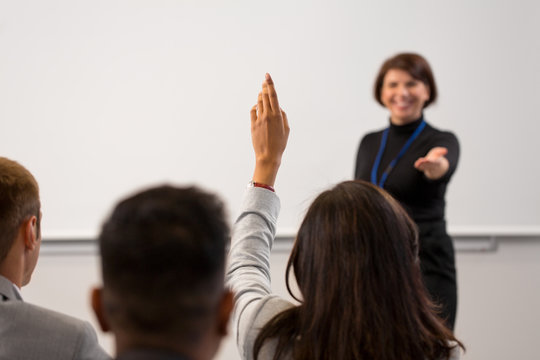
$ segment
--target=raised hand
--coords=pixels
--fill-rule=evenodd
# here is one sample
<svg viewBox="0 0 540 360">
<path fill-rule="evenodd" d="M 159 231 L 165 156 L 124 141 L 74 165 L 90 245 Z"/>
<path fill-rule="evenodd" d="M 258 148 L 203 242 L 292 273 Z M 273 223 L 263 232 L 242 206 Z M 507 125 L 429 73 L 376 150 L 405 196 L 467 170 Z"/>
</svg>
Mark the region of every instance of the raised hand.
<svg viewBox="0 0 540 360">
<path fill-rule="evenodd" d="M 428 153 L 425 157 L 418 158 L 413 166 L 420 171 L 424 172 L 425 176 L 429 179 L 436 180 L 440 178 L 445 175 L 449 168 L 449 163 L 445 156 L 448 152 L 447 148 L 443 147 L 433 147 Z"/>
<path fill-rule="evenodd" d="M 273 81 L 269 74 L 266 74 L 265 80 L 262 86 L 262 92 L 259 93 L 257 104 L 251 110 L 251 129 L 252 141 L 256 159 L 253 181 L 273 186 L 281 161 L 282 155 L 286 147 L 289 133 L 289 127 L 287 117 L 284 111 L 280 108 Z"/>
</svg>

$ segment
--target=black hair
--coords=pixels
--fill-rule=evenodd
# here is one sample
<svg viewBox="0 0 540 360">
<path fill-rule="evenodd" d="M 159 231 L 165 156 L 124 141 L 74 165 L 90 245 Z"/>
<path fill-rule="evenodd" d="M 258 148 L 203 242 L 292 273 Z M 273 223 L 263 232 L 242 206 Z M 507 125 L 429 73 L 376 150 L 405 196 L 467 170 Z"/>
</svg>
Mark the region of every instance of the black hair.
<svg viewBox="0 0 540 360">
<path fill-rule="evenodd" d="M 225 254 L 229 239 L 229 229 L 226 222 L 223 205 L 218 198 L 195 187 L 177 188 L 170 186 L 161 186 L 141 192 L 120 202 L 103 226 L 99 239 L 104 284 L 103 301 L 110 324 L 127 332 L 141 336 L 148 334 L 155 336 L 175 336 L 179 341 L 194 342 L 205 331 L 207 324 L 218 309 L 224 287 L 224 276 Z"/>
</svg>

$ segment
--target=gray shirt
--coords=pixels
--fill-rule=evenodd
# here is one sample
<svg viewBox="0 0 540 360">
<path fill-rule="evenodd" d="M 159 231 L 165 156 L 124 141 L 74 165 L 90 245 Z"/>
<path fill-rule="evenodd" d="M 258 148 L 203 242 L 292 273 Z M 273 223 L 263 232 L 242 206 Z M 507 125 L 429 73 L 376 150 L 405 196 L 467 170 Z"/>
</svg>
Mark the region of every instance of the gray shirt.
<svg viewBox="0 0 540 360">
<path fill-rule="evenodd" d="M 233 323 L 239 351 L 242 359 L 253 359 L 253 346 L 260 329 L 275 315 L 292 306 L 293 304 L 271 293 L 270 278 L 270 253 L 275 235 L 276 223 L 280 208 L 279 199 L 275 193 L 263 188 L 248 188 L 244 197 L 240 214 L 233 227 L 231 248 L 229 254 L 229 260 L 227 278 L 227 284 L 235 295 L 235 306 L 233 312 Z M 270 341 L 265 344 L 258 357 L 262 360 L 273 358 L 275 344 Z"/>
<path fill-rule="evenodd" d="M 262 188 L 253 187 L 247 189 L 243 201 L 240 214 L 233 227 L 228 269 L 226 278 L 228 285 L 235 295 L 235 305 L 233 313 L 233 324 L 238 348 L 242 359 L 253 360 L 253 346 L 261 328 L 277 314 L 295 305 L 271 293 L 270 262 L 270 253 L 275 236 L 277 219 L 280 208 L 279 199 L 275 193 Z M 277 341 L 273 340 L 265 343 L 259 354 L 259 360 L 269 360 L 273 358 Z M 459 359 L 460 349 L 456 346 L 452 352 L 450 359 L 455 360 Z"/>
</svg>

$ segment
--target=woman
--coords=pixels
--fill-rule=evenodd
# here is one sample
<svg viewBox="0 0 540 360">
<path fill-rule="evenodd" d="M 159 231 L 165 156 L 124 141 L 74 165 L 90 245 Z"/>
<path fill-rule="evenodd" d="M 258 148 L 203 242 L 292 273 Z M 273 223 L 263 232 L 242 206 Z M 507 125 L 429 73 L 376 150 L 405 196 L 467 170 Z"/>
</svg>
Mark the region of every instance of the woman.
<svg viewBox="0 0 540 360">
<path fill-rule="evenodd" d="M 287 280 L 292 269 L 301 293 L 298 306 L 271 294 L 269 260 L 280 204 L 273 187 L 287 141 L 289 129 L 286 115 L 280 108 L 271 78 L 267 75 L 257 106 L 251 110 L 252 138 L 256 160 L 254 175 L 243 202 L 241 214 L 234 225 L 226 280 L 235 295 L 234 321 L 239 350 L 244 359 L 459 359 L 459 343 L 436 315 L 422 285 L 417 256 L 417 235 L 415 225 L 398 203 L 383 190 L 363 181 L 344 182 L 318 196 L 309 209 L 302 223 L 287 266 Z"/>
<path fill-rule="evenodd" d="M 374 89 L 375 99 L 390 111 L 390 123 L 388 128 L 368 134 L 361 140 L 356 162 L 355 178 L 370 181 L 386 190 L 401 203 L 418 226 L 420 243 L 420 261 L 424 282 L 434 302 L 440 304 L 440 313 L 449 328 L 454 329 L 457 304 L 457 290 L 453 244 L 446 231 L 445 214 L 445 195 L 447 186 L 457 166 L 459 155 L 459 145 L 457 139 L 453 133 L 441 131 L 429 125 L 424 119 L 423 110 L 437 99 L 437 90 L 433 74 L 427 61 L 421 55 L 405 53 L 395 56 L 385 61 L 376 77 Z"/>
</svg>

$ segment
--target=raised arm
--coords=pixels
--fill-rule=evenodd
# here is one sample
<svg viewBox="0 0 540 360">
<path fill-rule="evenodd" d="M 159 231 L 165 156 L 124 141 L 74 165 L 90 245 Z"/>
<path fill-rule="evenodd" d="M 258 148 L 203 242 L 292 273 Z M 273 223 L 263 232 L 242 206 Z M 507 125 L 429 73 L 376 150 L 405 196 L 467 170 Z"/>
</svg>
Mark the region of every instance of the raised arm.
<svg viewBox="0 0 540 360">
<path fill-rule="evenodd" d="M 277 313 L 291 306 L 291 304 L 271 294 L 270 277 L 270 252 L 275 235 L 277 218 L 280 205 L 278 196 L 272 190 L 287 142 L 289 131 L 286 114 L 280 109 L 272 78 L 267 74 L 256 105 L 251 109 L 251 126 L 252 140 L 256 161 L 252 180 L 262 186 L 249 187 L 244 197 L 240 214 L 233 227 L 227 274 L 227 284 L 234 293 L 235 303 L 233 314 L 233 322 L 239 350 L 242 359 L 252 359 L 254 342 L 260 328 Z"/>
</svg>

